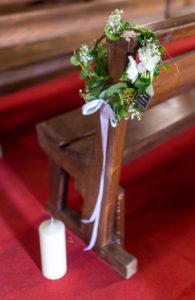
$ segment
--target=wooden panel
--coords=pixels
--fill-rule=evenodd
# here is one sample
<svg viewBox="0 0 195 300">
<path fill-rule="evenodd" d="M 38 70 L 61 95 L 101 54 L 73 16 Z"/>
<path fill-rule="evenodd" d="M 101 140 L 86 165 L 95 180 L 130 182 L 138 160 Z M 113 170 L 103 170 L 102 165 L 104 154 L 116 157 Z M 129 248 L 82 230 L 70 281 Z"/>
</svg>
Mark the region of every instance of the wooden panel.
<svg viewBox="0 0 195 300">
<path fill-rule="evenodd" d="M 195 90 L 193 89 L 192 91 L 182 95 L 178 96 L 158 105 L 147 111 L 143 117 L 141 122 L 137 121 L 129 121 L 126 136 L 124 151 L 124 155 L 123 162 L 124 164 L 133 159 L 143 154 L 147 151 L 165 141 L 169 138 L 191 126 L 195 124 Z"/>
<path fill-rule="evenodd" d="M 158 35 L 159 39 L 162 43 L 166 43 L 180 39 L 186 38 L 195 35 L 195 12 L 190 14 L 179 17 L 172 18 L 168 20 L 166 20 L 155 22 L 151 24 L 145 24 L 145 26 L 150 28 Z"/>
<path fill-rule="evenodd" d="M 64 147 L 81 139 L 90 135 L 94 134 L 95 128 L 99 120 L 98 113 L 91 116 L 83 116 L 82 113 L 81 108 L 77 109 L 49 120 L 41 123 L 36 127 L 41 136 L 44 131 L 44 137 L 41 137 L 42 142 L 46 137 L 48 142 L 58 146 Z M 79 129 L 77 129 L 79 123 Z"/>
<path fill-rule="evenodd" d="M 70 63 L 70 55 L 65 55 L 56 57 L 29 65 L 24 66 L 20 68 L 13 69 L 5 71 L 0 73 L 0 95 L 2 95 L 13 92 L 20 89 L 29 87 L 33 85 L 42 83 L 46 81 L 51 80 L 57 77 L 59 77 L 76 70 Z"/>
<path fill-rule="evenodd" d="M 101 34 L 102 26 L 106 21 L 108 12 L 101 3 L 96 6 L 92 3 L 86 7 L 82 4 L 79 11 L 78 6 L 70 6 L 69 9 L 65 6 L 51 10 L 47 9 L 35 12 L 12 15 L 8 17 L 3 15 L 0 19 L 0 34 L 1 38 L 0 59 L 0 72 L 11 68 L 33 63 L 70 52 L 75 48 L 79 47 L 81 43 L 91 43 L 95 38 Z M 184 17 L 177 18 L 170 24 L 165 21 L 161 25 L 163 32 L 158 32 L 158 34 L 163 36 L 164 42 L 170 35 L 170 27 L 176 22 L 177 26 L 173 28 L 172 32 L 177 31 L 176 38 L 183 38 L 183 32 L 180 37 L 179 32 L 185 30 L 188 37 L 188 28 L 190 28 L 189 35 L 195 34 L 194 23 L 194 19 L 195 13 Z M 137 6 L 131 5 L 131 1 L 122 1 L 120 5 L 126 9 L 126 16 L 132 24 L 133 21 L 140 22 L 139 14 L 147 14 L 144 9 L 146 0 L 141 0 Z M 148 14 L 153 13 L 157 10 L 162 8 L 164 4 L 162 0 L 157 1 L 151 0 L 149 5 L 147 5 L 147 10 Z M 156 28 L 157 31 L 159 27 L 155 23 L 150 26 Z"/>
<path fill-rule="evenodd" d="M 170 63 L 171 69 L 167 71 L 162 70 L 158 79 L 155 79 L 154 84 L 155 95 L 151 102 L 151 106 L 153 106 L 172 97 L 188 90 L 195 85 L 194 68 L 195 70 L 195 51 L 185 54 L 167 61 L 167 63 Z"/>
<path fill-rule="evenodd" d="M 47 7 L 48 7 L 51 5 L 47 3 L 51 2 L 47 0 L 0 0 L 0 15 L 7 15 L 17 13 L 21 13 L 30 11 L 34 11 L 41 8 L 42 6 Z"/>
</svg>

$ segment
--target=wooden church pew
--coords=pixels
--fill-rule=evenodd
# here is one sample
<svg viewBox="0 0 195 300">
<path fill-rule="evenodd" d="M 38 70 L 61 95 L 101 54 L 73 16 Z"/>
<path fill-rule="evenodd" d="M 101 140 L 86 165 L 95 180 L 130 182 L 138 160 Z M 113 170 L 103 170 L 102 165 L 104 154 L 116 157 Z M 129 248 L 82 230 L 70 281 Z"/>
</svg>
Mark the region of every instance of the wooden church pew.
<svg viewBox="0 0 195 300">
<path fill-rule="evenodd" d="M 115 129 L 110 126 L 107 151 L 107 159 L 104 194 L 101 210 L 101 220 L 99 225 L 97 242 L 94 249 L 116 270 L 125 278 L 132 276 L 137 270 L 137 259 L 124 250 L 124 207 L 125 193 L 119 184 L 121 165 L 126 163 L 178 133 L 195 123 L 195 112 L 194 93 L 195 79 L 193 75 L 195 64 L 195 51 L 188 51 L 187 53 L 175 57 L 167 61 L 172 66 L 170 71 L 162 71 L 159 79 L 154 83 L 155 95 L 150 109 L 145 114 L 141 122 L 122 120 Z M 98 193 L 102 159 L 101 150 L 101 140 L 99 120 L 99 113 L 87 117 L 82 116 L 80 109 L 73 111 L 37 125 L 38 136 L 40 145 L 49 157 L 50 173 L 50 184 L 51 192 L 48 207 L 51 213 L 65 222 L 67 226 L 87 242 L 89 241 L 92 227 L 81 223 L 79 215 L 68 207 L 67 194 L 69 175 L 75 179 L 75 185 L 80 192 L 84 199 L 82 211 L 82 218 L 89 218 L 94 207 Z M 149 26 L 154 30 L 162 43 L 176 41 L 194 35 L 195 27 L 194 15 L 191 15 L 154 23 Z M 117 56 L 108 58 L 117 62 L 117 68 L 120 63 L 121 57 Z M 175 62 L 180 70 L 178 75 L 176 71 Z"/>
<path fill-rule="evenodd" d="M 59 77 L 71 71 L 72 68 L 69 62 L 69 59 L 73 49 L 79 47 L 81 43 L 91 43 L 101 32 L 102 26 L 107 18 L 108 13 L 118 7 L 124 9 L 125 18 L 130 20 L 131 23 L 138 22 L 142 23 L 156 19 L 163 18 L 165 9 L 165 0 L 149 0 L 140 0 L 139 2 L 134 0 L 126 1 L 94 1 L 85 3 L 73 4 L 62 2 L 55 4 L 47 4 L 46 0 L 44 4 L 30 5 L 31 1 L 18 0 L 12 1 L 0 0 L 0 12 L 2 11 L 3 3 L 12 6 L 11 2 L 18 4 L 22 3 L 30 7 L 24 11 L 0 16 L 0 33 L 1 37 L 0 50 L 0 95 L 8 93 L 30 86 L 47 81 L 53 78 Z M 183 1 L 175 0 L 175 11 L 183 5 Z M 87 23 L 84 21 L 88 19 Z"/>
</svg>

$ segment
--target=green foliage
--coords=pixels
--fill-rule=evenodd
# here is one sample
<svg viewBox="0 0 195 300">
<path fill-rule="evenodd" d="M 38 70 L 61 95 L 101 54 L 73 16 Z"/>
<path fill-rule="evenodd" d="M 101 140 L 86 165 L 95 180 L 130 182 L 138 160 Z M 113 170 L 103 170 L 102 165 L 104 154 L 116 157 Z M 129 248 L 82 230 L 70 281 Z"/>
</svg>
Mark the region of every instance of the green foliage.
<svg viewBox="0 0 195 300">
<path fill-rule="evenodd" d="M 77 57 L 76 56 L 72 56 L 70 60 L 72 65 L 75 66 L 79 66 L 80 64 L 80 63 Z"/>
<path fill-rule="evenodd" d="M 106 95 L 108 98 L 114 95 L 115 94 L 119 93 L 121 90 L 127 87 L 127 84 L 125 83 L 118 83 L 116 84 L 115 84 L 111 86 L 107 89 Z"/>
<path fill-rule="evenodd" d="M 128 81 L 128 77 L 126 72 L 123 72 L 122 77 L 121 75 L 120 81 Z"/>
<path fill-rule="evenodd" d="M 147 45 L 148 38 L 149 39 L 151 39 L 152 43 L 158 43 L 157 37 L 156 36 L 149 28 L 143 27 L 136 27 L 137 31 L 141 34 L 138 37 L 138 42 L 139 46 L 143 47 Z"/>
<path fill-rule="evenodd" d="M 136 93 L 136 92 L 135 88 L 130 87 L 129 89 L 129 87 L 123 90 L 125 91 L 122 92 L 126 93 L 131 94 L 131 95 Z"/>
<path fill-rule="evenodd" d="M 154 76 L 159 76 L 159 70 L 160 69 L 156 68 L 154 70 Z"/>
<path fill-rule="evenodd" d="M 85 100 L 88 101 L 98 98 L 100 93 L 101 93 L 103 86 L 101 85 L 99 86 L 98 86 L 94 88 L 89 90 L 87 94 L 85 96 Z"/>
<path fill-rule="evenodd" d="M 143 93 L 144 92 L 145 92 L 147 88 L 151 83 L 151 79 L 149 78 L 144 78 L 143 76 L 143 78 L 140 76 L 137 77 L 139 78 L 135 81 L 134 85 L 139 91 Z"/>
<path fill-rule="evenodd" d="M 163 63 L 162 67 L 164 70 L 168 70 L 171 69 L 171 66 L 164 64 Z"/>
<path fill-rule="evenodd" d="M 112 34 L 107 27 L 105 27 L 104 32 L 107 37 L 109 40 L 114 41 L 120 40 L 121 36 L 121 34 Z"/>
<path fill-rule="evenodd" d="M 80 74 L 80 79 L 82 80 L 86 78 L 89 74 L 89 70 L 90 69 L 86 68 L 82 70 Z"/>
<path fill-rule="evenodd" d="M 159 67 L 162 65 L 163 69 L 167 70 L 171 67 L 162 64 L 162 58 L 155 66 L 155 70 L 151 72 L 147 71 L 143 73 L 139 73 L 137 80 L 133 83 L 128 77 L 126 70 L 131 65 L 127 65 L 118 83 L 113 84 L 108 71 L 108 45 L 100 42 L 105 37 L 112 41 L 117 41 L 121 39 L 124 32 L 127 31 L 132 31 L 136 34 L 139 48 L 151 47 L 153 53 L 157 52 L 158 55 L 162 56 L 165 50 L 163 47 L 161 47 L 156 36 L 149 28 L 138 26 L 132 27 L 128 22 L 124 22 L 121 17 L 122 11 L 116 10 L 111 15 L 104 28 L 104 36 L 97 40 L 92 47 L 83 44 L 80 49 L 74 52 L 74 54 L 70 59 L 72 65 L 81 67 L 80 79 L 85 81 L 85 90 L 80 93 L 85 101 L 91 101 L 95 99 L 103 99 L 108 102 L 114 111 L 118 122 L 123 118 L 128 118 L 131 116 L 132 120 L 135 116 L 139 119 L 141 118 L 142 110 L 140 104 L 135 100 L 136 94 L 140 92 L 143 93 L 147 91 L 152 95 L 153 93 L 153 88 L 152 84 L 153 76 L 159 76 Z M 137 66 L 135 61 L 135 67 Z"/>
</svg>

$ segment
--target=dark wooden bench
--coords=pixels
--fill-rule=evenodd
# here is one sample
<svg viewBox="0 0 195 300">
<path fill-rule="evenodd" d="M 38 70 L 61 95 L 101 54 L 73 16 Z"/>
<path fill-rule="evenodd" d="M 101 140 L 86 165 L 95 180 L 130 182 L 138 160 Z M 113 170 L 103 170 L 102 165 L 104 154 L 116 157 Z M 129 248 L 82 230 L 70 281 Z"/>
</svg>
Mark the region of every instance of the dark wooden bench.
<svg viewBox="0 0 195 300">
<path fill-rule="evenodd" d="M 72 49 L 80 47 L 81 43 L 91 43 L 95 38 L 101 34 L 102 25 L 106 21 L 108 13 L 118 7 L 124 10 L 125 18 L 133 22 L 141 23 L 150 22 L 164 17 L 166 2 L 165 0 L 149 0 L 143 0 L 137 1 L 133 0 L 113 1 L 93 1 L 81 3 L 68 3 L 64 0 L 55 2 L 54 1 L 8 0 L 0 0 L 0 34 L 1 38 L 0 49 L 0 95 L 6 94 L 15 91 L 62 76 L 73 69 L 69 62 Z M 183 6 L 184 0 L 174 0 L 174 11 L 178 13 Z M 84 21 L 88 19 L 87 23 Z"/>
<path fill-rule="evenodd" d="M 121 165 L 137 157 L 162 142 L 192 125 L 195 121 L 195 111 L 194 92 L 195 79 L 193 75 L 195 64 L 195 51 L 191 51 L 168 60 L 171 67 L 171 71 L 162 71 L 159 79 L 154 83 L 155 95 L 150 108 L 145 114 L 141 122 L 122 120 L 116 128 L 109 127 L 105 184 L 101 213 L 101 221 L 99 225 L 97 241 L 95 245 L 95 250 L 124 277 L 128 278 L 137 271 L 137 259 L 125 251 L 123 247 L 124 239 L 124 206 L 125 192 L 119 184 Z M 84 199 L 82 211 L 82 218 L 89 218 L 95 204 L 98 193 L 102 158 L 99 119 L 99 113 L 88 117 L 82 116 L 81 109 L 78 109 L 42 123 L 37 126 L 38 137 L 40 145 L 49 157 L 50 173 L 50 185 L 51 191 L 48 208 L 53 215 L 63 220 L 68 226 L 72 230 L 88 243 L 92 227 L 81 223 L 81 216 L 67 206 L 67 191 L 69 176 L 74 178 L 76 187 L 80 192 Z M 162 43 L 169 41 L 174 41 L 194 35 L 195 29 L 195 22 L 191 16 L 176 18 L 165 21 L 154 23 L 149 26 L 155 31 Z M 120 58 L 117 53 L 114 59 L 118 67 L 120 63 Z M 120 51 L 127 51 L 121 43 Z M 112 50 L 109 59 L 113 60 Z M 179 70 L 177 74 L 175 63 Z"/>
</svg>

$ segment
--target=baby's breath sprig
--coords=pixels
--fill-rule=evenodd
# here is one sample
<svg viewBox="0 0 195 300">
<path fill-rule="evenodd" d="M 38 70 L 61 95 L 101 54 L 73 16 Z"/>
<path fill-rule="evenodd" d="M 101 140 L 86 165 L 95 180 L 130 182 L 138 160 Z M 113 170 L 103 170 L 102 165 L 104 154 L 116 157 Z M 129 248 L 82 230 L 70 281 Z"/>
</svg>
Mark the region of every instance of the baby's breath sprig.
<svg viewBox="0 0 195 300">
<path fill-rule="evenodd" d="M 115 41 L 119 40 L 124 31 L 129 30 L 130 30 L 130 26 L 128 22 L 124 22 L 122 19 L 123 10 L 119 10 L 117 9 L 113 12 L 112 12 L 108 19 L 105 27 L 104 28 L 104 32 L 108 39 Z"/>
<path fill-rule="evenodd" d="M 80 49 L 78 54 L 80 59 L 79 59 L 81 63 L 85 66 L 91 63 L 92 63 L 93 59 L 93 57 L 90 52 L 90 49 L 88 45 L 82 45 Z"/>
</svg>

